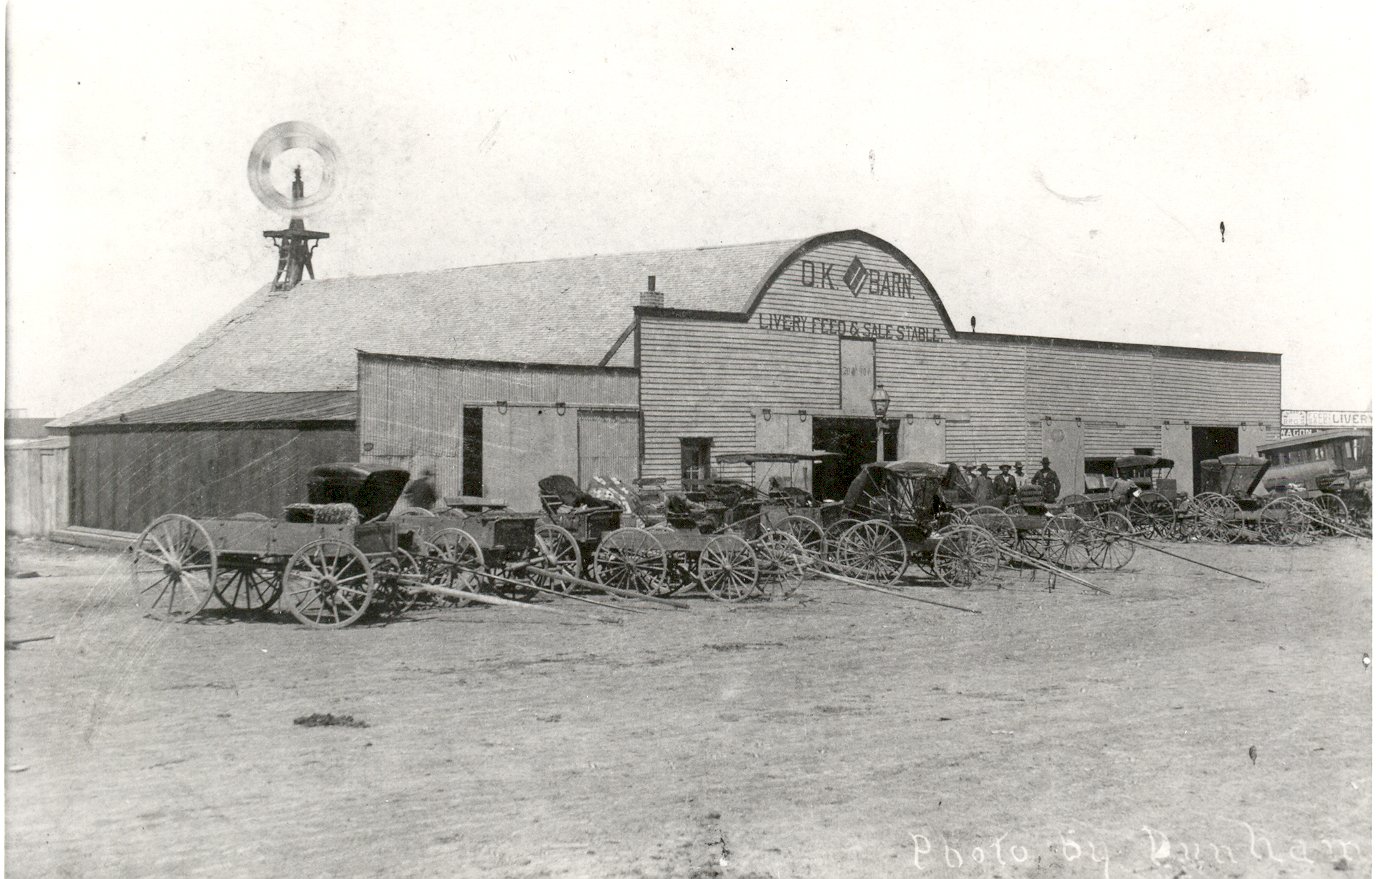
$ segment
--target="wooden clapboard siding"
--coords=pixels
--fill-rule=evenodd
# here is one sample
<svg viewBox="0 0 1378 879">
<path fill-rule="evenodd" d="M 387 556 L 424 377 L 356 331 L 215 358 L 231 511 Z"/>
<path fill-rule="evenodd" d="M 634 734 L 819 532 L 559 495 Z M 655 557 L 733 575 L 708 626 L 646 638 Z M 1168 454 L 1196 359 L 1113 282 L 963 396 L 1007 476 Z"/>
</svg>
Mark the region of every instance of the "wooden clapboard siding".
<svg viewBox="0 0 1378 879">
<path fill-rule="evenodd" d="M 817 418 L 840 415 L 839 337 L 876 337 L 876 379 L 891 395 L 890 417 L 942 418 L 947 459 L 959 461 L 1036 461 L 1043 453 L 1043 419 L 1080 419 L 1085 455 L 1124 454 L 1136 447 L 1159 447 L 1163 420 L 1187 418 L 1276 423 L 1280 401 L 1280 366 L 1270 355 L 987 334 L 953 334 L 927 281 L 872 241 L 832 239 L 801 253 L 779 272 L 743 320 L 724 313 L 709 315 L 642 310 L 638 344 L 645 439 L 644 475 L 678 479 L 680 438 L 711 437 L 714 455 L 760 448 L 761 409 L 791 414 L 802 408 Z M 854 257 L 870 269 L 911 275 L 910 297 L 853 294 L 841 277 Z M 886 338 L 886 325 L 922 328 L 921 339 Z M 848 323 L 827 328 L 830 335 L 814 334 L 814 317 Z"/>
<path fill-rule="evenodd" d="M 360 443 L 371 444 L 368 454 L 383 455 L 457 456 L 461 444 L 463 407 L 506 401 L 511 405 L 565 403 L 570 409 L 581 406 L 630 407 L 637 406 L 637 376 L 634 370 L 462 361 L 359 353 Z"/>
<path fill-rule="evenodd" d="M 311 466 L 355 459 L 358 447 L 357 432 L 351 427 L 257 427 L 169 429 L 102 431 L 84 430 L 71 436 L 71 521 L 78 525 L 122 531 L 139 531 L 160 514 L 174 512 L 203 517 L 226 516 L 249 511 L 277 517 L 287 503 L 306 500 L 306 477 Z"/>
<path fill-rule="evenodd" d="M 1280 418 L 1280 363 L 1242 362 L 1213 358 L 1207 355 L 1183 352 L 1166 352 L 1156 357 L 1153 364 L 1153 407 L 1162 419 L 1180 419 L 1202 423 L 1260 422 L 1269 426 L 1276 425 Z"/>
</svg>

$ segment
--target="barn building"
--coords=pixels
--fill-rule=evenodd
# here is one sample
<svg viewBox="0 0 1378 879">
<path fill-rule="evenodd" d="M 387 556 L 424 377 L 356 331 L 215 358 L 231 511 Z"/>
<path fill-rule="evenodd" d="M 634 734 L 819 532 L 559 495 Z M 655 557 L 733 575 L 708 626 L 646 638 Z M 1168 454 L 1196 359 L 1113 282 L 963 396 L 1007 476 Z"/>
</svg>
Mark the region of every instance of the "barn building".
<svg viewBox="0 0 1378 879">
<path fill-rule="evenodd" d="M 887 241 L 856 229 L 783 242 L 517 263 L 378 277 L 306 281 L 288 290 L 263 289 L 156 371 L 54 424 L 72 434 L 73 500 L 101 468 L 83 469 L 98 440 L 166 405 L 216 392 L 346 392 L 357 401 L 357 442 L 344 457 L 436 468 L 442 494 L 482 494 L 534 509 L 536 478 L 560 471 L 586 484 L 594 475 L 662 477 L 671 485 L 706 472 L 747 478 L 743 465 L 717 466 L 716 457 L 733 452 L 827 450 L 839 456 L 793 471 L 794 480 L 821 497 L 838 497 L 861 464 L 876 457 L 879 436 L 887 459 L 1033 464 L 1046 454 L 1063 478 L 1064 492 L 1079 490 L 1085 458 L 1139 452 L 1173 457 L 1180 488 L 1192 491 L 1194 463 L 1229 452 L 1251 452 L 1279 432 L 1281 357 L 1276 354 L 959 331 L 919 266 Z M 73 504 L 73 522 L 100 527 L 117 518 L 83 502 Z M 285 430 L 305 431 L 311 421 L 298 412 L 280 420 Z M 877 420 L 872 400 L 888 395 L 886 418 Z M 216 423 L 226 433 L 244 411 Z M 182 512 L 209 513 L 184 500 Z M 189 485 L 168 497 L 191 498 Z"/>
</svg>

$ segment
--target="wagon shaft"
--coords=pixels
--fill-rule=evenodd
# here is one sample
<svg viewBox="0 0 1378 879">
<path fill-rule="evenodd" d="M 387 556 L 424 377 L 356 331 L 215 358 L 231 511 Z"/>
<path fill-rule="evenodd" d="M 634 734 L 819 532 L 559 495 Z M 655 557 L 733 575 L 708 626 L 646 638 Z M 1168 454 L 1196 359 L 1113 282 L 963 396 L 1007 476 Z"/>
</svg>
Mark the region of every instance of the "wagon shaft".
<svg viewBox="0 0 1378 879">
<path fill-rule="evenodd" d="M 537 567 L 531 562 L 524 562 L 512 566 L 511 572 L 528 571 L 538 576 L 558 580 L 573 585 L 591 589 L 620 597 L 636 599 L 679 609 L 687 609 L 688 605 L 683 603 L 608 586 L 580 578 L 558 571 Z"/>
<path fill-rule="evenodd" d="M 982 613 L 980 610 L 934 601 L 873 585 L 860 580 L 824 571 L 818 571 L 818 575 L 838 582 L 905 599 L 971 613 L 978 614 Z"/>
</svg>

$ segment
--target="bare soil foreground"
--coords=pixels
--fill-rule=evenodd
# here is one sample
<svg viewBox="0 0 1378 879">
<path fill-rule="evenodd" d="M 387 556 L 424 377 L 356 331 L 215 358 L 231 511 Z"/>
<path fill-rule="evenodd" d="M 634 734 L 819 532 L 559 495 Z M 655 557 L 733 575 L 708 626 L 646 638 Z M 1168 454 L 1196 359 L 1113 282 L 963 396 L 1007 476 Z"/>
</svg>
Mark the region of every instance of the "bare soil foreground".
<svg viewBox="0 0 1378 879">
<path fill-rule="evenodd" d="M 577 617 L 493 607 L 427 611 L 390 623 L 314 632 L 277 616 L 260 622 L 213 614 L 181 626 L 140 618 L 117 555 L 29 542 L 10 547 L 6 639 L 54 636 L 6 651 L 6 862 L 10 876 L 501 876 L 505 877 L 1294 876 L 1368 875 L 1371 870 L 1371 595 L 1369 543 L 1334 540 L 1306 548 L 1191 546 L 1177 550 L 1267 581 L 1262 587 L 1142 550 L 1124 573 L 1090 575 L 1114 596 L 1012 574 L 1003 588 L 959 593 L 917 584 L 910 593 L 982 609 L 971 615 L 813 580 L 788 601 L 735 607 L 695 598 L 691 610 L 620 614 L 562 602 Z M 350 716 L 368 726 L 303 726 L 293 720 L 314 713 Z"/>
</svg>

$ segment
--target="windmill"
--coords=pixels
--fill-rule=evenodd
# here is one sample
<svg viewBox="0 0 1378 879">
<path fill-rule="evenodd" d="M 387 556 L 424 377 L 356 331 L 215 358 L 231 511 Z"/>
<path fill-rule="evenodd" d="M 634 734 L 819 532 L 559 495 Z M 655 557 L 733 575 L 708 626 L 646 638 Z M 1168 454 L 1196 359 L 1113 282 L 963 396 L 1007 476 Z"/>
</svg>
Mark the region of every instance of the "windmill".
<svg viewBox="0 0 1378 879">
<path fill-rule="evenodd" d="M 306 230 L 304 218 L 320 209 L 334 194 L 340 177 L 340 153 L 338 147 L 328 135 L 308 122 L 292 121 L 278 124 L 265 131 L 254 144 L 248 161 L 248 179 L 251 190 L 266 207 L 287 217 L 289 221 L 287 228 L 262 232 L 278 248 L 278 264 L 273 283 L 274 290 L 290 290 L 301 281 L 303 270 L 314 280 L 312 256 L 320 240 L 329 238 L 329 233 Z M 280 186 L 276 179 L 281 179 L 290 164 L 293 178 L 287 186 Z M 309 165 L 312 193 L 307 194 L 308 182 L 303 177 L 303 162 Z"/>
</svg>

